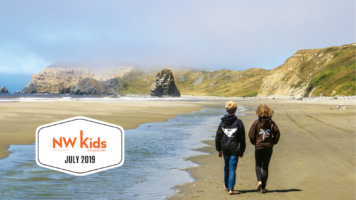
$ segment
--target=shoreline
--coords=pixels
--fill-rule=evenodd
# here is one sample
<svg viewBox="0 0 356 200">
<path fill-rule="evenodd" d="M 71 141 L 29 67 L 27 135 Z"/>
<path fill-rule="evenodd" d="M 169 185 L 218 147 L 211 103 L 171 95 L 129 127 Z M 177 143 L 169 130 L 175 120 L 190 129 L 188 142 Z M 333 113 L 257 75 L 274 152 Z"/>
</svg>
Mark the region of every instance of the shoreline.
<svg viewBox="0 0 356 200">
<path fill-rule="evenodd" d="M 238 106 L 244 106 L 246 110 L 240 112 L 245 115 L 236 116 L 244 122 L 246 134 L 246 150 L 243 158 L 239 159 L 236 175 L 235 196 L 241 199 L 257 199 L 266 198 L 255 191 L 257 184 L 256 176 L 254 170 L 254 146 L 250 143 L 247 135 L 251 125 L 257 118 L 254 112 L 258 105 L 264 103 L 272 107 L 275 112 L 273 119 L 281 129 L 281 141 L 275 146 L 270 166 L 270 174 L 267 187 L 269 193 L 265 194 L 274 199 L 299 199 L 303 198 L 310 199 L 355 199 L 355 159 L 355 101 L 350 101 L 343 103 L 350 108 L 342 110 L 336 110 L 336 106 L 342 101 L 297 101 L 276 100 L 256 101 L 237 101 Z M 208 145 L 194 150 L 209 154 L 190 157 L 185 159 L 200 166 L 184 169 L 192 176 L 195 181 L 174 186 L 176 193 L 165 199 L 228 199 L 232 197 L 223 190 L 223 160 L 216 155 L 214 139 L 201 141 Z M 334 141 L 328 138 L 334 136 L 335 132 L 341 139 Z M 301 139 L 299 134 L 306 138 Z M 299 140 L 300 144 L 293 142 Z"/>
<path fill-rule="evenodd" d="M 152 122 L 164 122 L 175 117 L 180 114 L 186 114 L 204 109 L 203 106 L 214 102 L 161 101 L 158 103 L 154 101 L 83 101 L 55 102 L 51 102 L 11 102 L 0 104 L 0 126 L 3 128 L 0 131 L 0 137 L 3 138 L 0 142 L 0 159 L 8 157 L 11 152 L 7 150 L 11 145 L 27 145 L 35 143 L 35 131 L 38 126 L 76 116 L 84 116 L 95 119 L 122 126 L 125 130 L 137 128 L 139 125 Z"/>
<path fill-rule="evenodd" d="M 204 125 L 212 123 L 209 121 L 216 110 L 215 105 L 209 105 L 203 107 L 202 111 L 194 111 L 188 114 L 181 114 L 174 118 L 162 123 L 152 123 L 142 124 L 136 129 L 127 130 L 126 138 L 128 158 L 125 162 L 126 166 L 122 168 L 103 173 L 85 177 L 75 177 L 59 173 L 51 173 L 50 171 L 42 169 L 36 165 L 32 158 L 34 153 L 32 151 L 34 145 L 11 145 L 9 149 L 15 153 L 3 160 L 3 164 L 6 169 L 2 174 L 2 178 L 15 179 L 18 181 L 10 182 L 15 186 L 23 181 L 36 180 L 36 176 L 50 179 L 46 184 L 52 184 L 54 180 L 71 179 L 67 184 L 88 179 L 102 177 L 99 182 L 104 180 L 109 175 L 117 174 L 116 181 L 117 179 L 119 184 L 121 179 L 126 180 L 130 175 L 123 175 L 122 172 L 126 174 L 132 174 L 137 172 L 137 175 L 147 172 L 143 178 L 133 178 L 133 182 L 139 185 L 133 187 L 131 184 L 129 187 L 119 186 L 117 196 L 129 199 L 133 197 L 138 197 L 138 199 L 149 199 L 155 196 L 163 195 L 158 199 L 163 199 L 175 193 L 175 190 L 171 188 L 177 184 L 193 181 L 192 177 L 187 172 L 180 170 L 189 167 L 196 166 L 196 164 L 185 161 L 183 156 L 188 155 L 200 155 L 201 153 L 191 150 L 200 145 L 200 138 L 208 139 L 211 137 L 203 134 L 211 128 Z M 165 148 L 158 144 L 151 143 L 152 138 L 160 138 L 166 145 L 171 143 L 169 152 L 155 151 Z M 172 137 L 176 134 L 180 135 L 175 142 L 169 140 L 169 136 L 166 131 L 172 130 L 173 127 Z M 141 155 L 133 152 L 144 152 L 148 156 L 146 162 L 140 160 Z M 156 177 L 166 177 L 173 176 L 170 180 L 160 181 Z M 146 141 L 136 143 L 135 140 L 143 137 L 147 139 Z M 19 170 L 18 175 L 6 176 L 15 172 L 15 170 Z M 32 171 L 29 175 L 22 178 L 26 171 Z M 194 134 L 196 130 L 206 130 L 198 134 Z M 138 186 L 142 194 L 135 194 Z M 24 191 L 31 192 L 34 188 L 30 187 Z M 115 190 L 106 196 L 112 198 L 111 194 L 115 194 Z M 55 191 L 53 187 L 47 188 L 48 190 Z M 40 192 L 42 193 L 51 196 L 49 192 Z M 150 149 L 152 150 L 141 150 L 137 148 Z M 81 197 L 86 194 L 77 194 Z M 153 152 L 157 152 L 155 154 L 152 159 Z M 51 175 L 58 177 L 54 179 Z M 183 129 L 176 129 L 181 126 Z M 152 179 L 153 171 L 155 175 Z M 151 188 L 153 184 L 156 188 Z M 11 197 L 20 197 L 16 195 Z M 159 170 L 163 170 L 160 174 Z M 100 195 L 100 191 L 96 194 Z M 63 185 L 63 188 L 68 187 Z M 38 188 L 45 188 L 43 186 Z M 144 182 L 138 183 L 143 180 Z M 134 143 L 134 145 L 128 145 Z M 30 168 L 26 167 L 33 166 Z"/>
</svg>

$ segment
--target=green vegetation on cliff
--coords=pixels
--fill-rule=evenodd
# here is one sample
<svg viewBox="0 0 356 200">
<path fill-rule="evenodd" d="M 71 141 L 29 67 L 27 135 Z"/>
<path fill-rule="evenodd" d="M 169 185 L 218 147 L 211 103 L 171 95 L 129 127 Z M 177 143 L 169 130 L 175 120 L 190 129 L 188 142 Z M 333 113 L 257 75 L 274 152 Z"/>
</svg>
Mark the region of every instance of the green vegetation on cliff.
<svg viewBox="0 0 356 200">
<path fill-rule="evenodd" d="M 148 95 L 150 92 L 150 88 L 154 81 L 157 72 L 149 71 L 139 71 L 135 70 L 130 72 L 126 74 L 121 78 L 120 79 L 123 83 L 121 94 L 137 94 Z"/>
<path fill-rule="evenodd" d="M 343 47 L 333 47 L 326 49 L 326 52 L 333 54 L 333 59 L 327 64 L 317 73 L 313 77 L 309 84 L 309 90 L 315 88 L 312 95 L 317 96 L 321 94 L 326 96 L 337 95 L 343 95 L 341 96 L 350 95 L 355 95 L 356 87 L 356 66 L 355 57 L 356 53 L 354 45 Z"/>
<path fill-rule="evenodd" d="M 269 71 L 257 68 L 253 68 L 241 72 L 228 70 L 207 71 L 201 70 L 172 70 L 176 85 L 182 95 L 218 96 L 256 96 L 260 86 L 263 76 Z M 127 74 L 122 77 L 121 80 L 124 84 L 121 94 L 149 94 L 149 90 L 157 74 L 157 70 L 151 71 L 134 71 Z"/>
<path fill-rule="evenodd" d="M 261 84 L 263 76 L 269 71 L 258 68 L 253 68 L 243 71 L 220 70 L 214 71 L 192 71 L 178 72 L 174 73 L 175 78 L 177 86 L 183 95 L 193 95 L 216 96 L 256 96 Z"/>
<path fill-rule="evenodd" d="M 340 46 L 321 49 L 314 49 L 300 50 L 286 60 L 284 64 L 271 70 L 263 79 L 258 95 L 262 97 L 271 95 L 302 96 L 306 97 L 321 96 L 331 96 L 342 95 L 340 96 L 350 95 L 355 96 L 355 83 L 356 70 L 355 61 L 355 44 L 349 44 Z"/>
</svg>

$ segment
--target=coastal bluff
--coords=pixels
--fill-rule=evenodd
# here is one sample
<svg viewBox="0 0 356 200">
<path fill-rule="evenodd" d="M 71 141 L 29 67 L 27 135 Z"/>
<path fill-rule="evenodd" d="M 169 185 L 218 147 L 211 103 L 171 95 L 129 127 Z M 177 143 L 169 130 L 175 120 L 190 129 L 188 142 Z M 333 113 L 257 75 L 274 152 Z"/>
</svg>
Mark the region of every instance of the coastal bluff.
<svg viewBox="0 0 356 200">
<path fill-rule="evenodd" d="M 271 95 L 279 95 L 301 97 L 326 96 L 343 95 L 355 95 L 355 74 L 356 70 L 355 63 L 355 53 L 356 43 L 350 44 L 319 49 L 314 49 L 300 50 L 286 60 L 284 64 L 271 70 L 270 73 L 263 78 L 261 86 L 258 92 L 258 97 L 265 97 Z"/>
<path fill-rule="evenodd" d="M 38 93 L 61 94 L 71 94 L 69 93 L 86 94 L 84 93 L 90 94 L 107 93 L 105 92 L 99 92 L 101 91 L 94 92 L 94 90 L 90 90 L 91 84 L 89 83 L 99 83 L 102 81 L 106 81 L 114 78 L 121 77 L 132 70 L 132 67 L 116 67 L 97 69 L 93 69 L 82 67 L 78 67 L 57 65 L 53 65 L 46 68 L 38 74 L 33 74 L 31 80 L 23 90 L 23 93 L 29 93 L 27 94 Z M 99 85 L 98 87 L 92 86 L 99 90 Z M 76 84 L 80 84 L 75 87 L 73 88 Z M 80 88 L 81 84 L 83 88 Z M 93 81 L 88 81 L 90 79 Z"/>
<path fill-rule="evenodd" d="M 178 96 L 182 95 L 205 96 L 240 97 L 292 96 L 297 98 L 304 97 L 335 96 L 355 96 L 356 87 L 355 82 L 356 64 L 356 43 L 317 49 L 311 49 L 299 50 L 278 67 L 268 70 L 257 68 L 252 68 L 241 71 L 236 71 L 224 69 L 214 71 L 201 69 L 187 68 L 170 68 L 170 72 L 155 68 L 146 69 L 131 67 L 117 67 L 92 69 L 81 66 L 64 66 L 60 64 L 55 64 L 46 68 L 38 74 L 34 74 L 27 86 L 23 89 L 23 93 L 75 94 L 80 95 L 124 95 L 129 94 L 159 96 Z"/>
<path fill-rule="evenodd" d="M 144 71 L 133 67 L 105 67 L 92 69 L 87 67 L 67 66 L 56 64 L 46 68 L 38 74 L 33 74 L 31 80 L 23 90 L 22 92 L 26 94 L 42 93 L 53 94 L 87 95 L 114 95 L 137 94 L 146 95 L 151 92 L 152 96 L 169 96 L 180 97 L 180 92 L 175 84 L 172 71 L 169 69 L 165 69 L 160 72 L 158 77 L 155 80 L 153 73 L 157 73 L 157 70 Z M 152 86 L 154 82 L 156 88 L 150 91 L 150 86 Z"/>
</svg>

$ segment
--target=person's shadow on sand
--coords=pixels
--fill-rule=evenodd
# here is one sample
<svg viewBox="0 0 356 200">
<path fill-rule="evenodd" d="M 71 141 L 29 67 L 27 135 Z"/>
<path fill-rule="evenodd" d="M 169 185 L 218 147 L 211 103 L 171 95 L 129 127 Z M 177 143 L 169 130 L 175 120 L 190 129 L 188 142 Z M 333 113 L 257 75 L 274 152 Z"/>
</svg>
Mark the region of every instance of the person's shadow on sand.
<svg viewBox="0 0 356 200">
<path fill-rule="evenodd" d="M 292 189 L 276 190 L 270 190 L 266 189 L 267 193 L 272 193 L 276 192 L 279 193 L 294 192 L 298 192 L 303 190 L 297 189 Z M 255 190 L 237 190 L 239 194 L 240 193 L 249 193 L 258 192 Z"/>
</svg>

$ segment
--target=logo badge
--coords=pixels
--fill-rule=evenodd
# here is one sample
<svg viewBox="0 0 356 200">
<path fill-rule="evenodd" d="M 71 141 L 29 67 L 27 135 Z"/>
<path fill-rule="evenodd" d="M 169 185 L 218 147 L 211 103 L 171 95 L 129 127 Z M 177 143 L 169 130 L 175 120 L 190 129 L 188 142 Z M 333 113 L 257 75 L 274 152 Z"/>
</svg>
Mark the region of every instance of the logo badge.
<svg viewBox="0 0 356 200">
<path fill-rule="evenodd" d="M 122 127 L 112 124 L 85 117 L 75 117 L 38 127 L 36 131 L 36 161 L 39 166 L 50 169 L 78 176 L 83 176 L 105 170 L 121 166 L 124 162 L 124 130 Z"/>
</svg>

